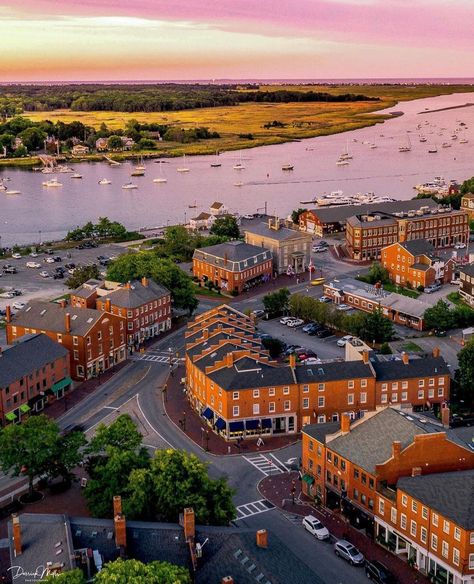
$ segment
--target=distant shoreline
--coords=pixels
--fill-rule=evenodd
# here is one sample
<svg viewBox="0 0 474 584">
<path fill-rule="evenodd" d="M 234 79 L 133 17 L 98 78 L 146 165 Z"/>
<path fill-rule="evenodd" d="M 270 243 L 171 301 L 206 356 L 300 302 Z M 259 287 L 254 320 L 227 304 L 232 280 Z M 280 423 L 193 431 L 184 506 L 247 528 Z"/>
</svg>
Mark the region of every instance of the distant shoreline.
<svg viewBox="0 0 474 584">
<path fill-rule="evenodd" d="M 426 110 L 418 113 L 417 115 L 423 114 L 427 114 L 451 110 L 460 109 L 474 106 L 474 103 L 466 103 L 466 104 L 441 108 L 430 110 Z"/>
</svg>

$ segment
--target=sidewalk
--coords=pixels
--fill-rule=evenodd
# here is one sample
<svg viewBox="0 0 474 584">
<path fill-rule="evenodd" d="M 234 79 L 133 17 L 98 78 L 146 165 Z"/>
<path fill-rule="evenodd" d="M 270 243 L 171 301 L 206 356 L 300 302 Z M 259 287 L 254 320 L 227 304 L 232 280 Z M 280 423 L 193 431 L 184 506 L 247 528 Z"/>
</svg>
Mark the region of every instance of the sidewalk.
<svg viewBox="0 0 474 584">
<path fill-rule="evenodd" d="M 167 415 L 186 435 L 190 439 L 198 446 L 216 455 L 235 455 L 259 452 L 265 452 L 282 448 L 299 441 L 299 435 L 270 437 L 263 436 L 264 443 L 261 447 L 257 446 L 257 436 L 247 438 L 241 442 L 239 447 L 233 442 L 227 442 L 222 437 L 215 434 L 204 418 L 200 417 L 191 407 L 186 398 L 183 385 L 179 382 L 185 375 L 184 365 L 173 370 L 173 376 L 168 377 L 166 393 L 163 394 L 165 411 Z"/>
<path fill-rule="evenodd" d="M 337 539 L 343 538 L 354 544 L 364 555 L 368 560 L 377 560 L 385 564 L 395 575 L 399 584 L 428 584 L 429 580 L 420 573 L 411 568 L 408 564 L 376 543 L 357 529 L 351 526 L 339 513 L 331 511 L 324 507 L 316 507 L 309 501 L 304 501 L 305 496 L 301 492 L 301 482 L 298 471 L 266 477 L 260 481 L 258 488 L 262 495 L 273 504 L 286 513 L 303 516 L 311 514 L 319 518 L 328 529 L 333 537 Z M 295 487 L 295 504 L 291 500 L 291 488 Z"/>
</svg>

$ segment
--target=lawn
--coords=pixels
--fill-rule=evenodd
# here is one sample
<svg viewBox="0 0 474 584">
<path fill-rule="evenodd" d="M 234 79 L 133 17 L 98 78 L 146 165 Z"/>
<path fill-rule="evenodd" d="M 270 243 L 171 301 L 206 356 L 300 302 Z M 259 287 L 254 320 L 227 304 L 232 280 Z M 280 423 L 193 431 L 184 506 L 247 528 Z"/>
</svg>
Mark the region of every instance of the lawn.
<svg viewBox="0 0 474 584">
<path fill-rule="evenodd" d="M 383 284 L 383 289 L 389 292 L 393 292 L 412 298 L 417 298 L 420 296 L 420 292 L 400 286 L 395 285 L 391 282 L 387 282 Z M 370 283 L 368 276 L 358 276 L 356 279 L 366 283 Z"/>
<path fill-rule="evenodd" d="M 402 351 L 411 352 L 423 352 L 423 349 L 417 344 L 411 341 L 410 341 L 408 342 L 407 342 L 401 347 Z"/>
<path fill-rule="evenodd" d="M 447 299 L 452 303 L 456 305 L 465 305 L 462 300 L 460 295 L 458 291 L 453 291 L 455 292 L 452 292 L 447 295 Z"/>
</svg>

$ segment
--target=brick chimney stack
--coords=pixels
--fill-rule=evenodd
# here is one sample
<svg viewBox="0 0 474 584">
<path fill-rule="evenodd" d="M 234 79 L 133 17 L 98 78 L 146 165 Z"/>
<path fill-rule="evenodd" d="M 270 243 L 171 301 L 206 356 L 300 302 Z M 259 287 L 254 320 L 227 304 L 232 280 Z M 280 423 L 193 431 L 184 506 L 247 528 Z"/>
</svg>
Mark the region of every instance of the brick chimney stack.
<svg viewBox="0 0 474 584">
<path fill-rule="evenodd" d="M 65 313 L 65 330 L 68 335 L 71 331 L 71 317 L 70 313 Z"/>
<path fill-rule="evenodd" d="M 10 305 L 7 305 L 6 308 L 6 322 L 9 323 L 11 322 L 11 309 Z"/>
<path fill-rule="evenodd" d="M 440 348 L 437 346 L 433 348 L 432 352 L 432 356 L 435 358 L 439 358 L 440 356 Z"/>
<path fill-rule="evenodd" d="M 234 355 L 232 351 L 231 351 L 226 354 L 226 366 L 229 368 L 233 366 L 234 362 Z"/>
<path fill-rule="evenodd" d="M 344 433 L 349 433 L 350 431 L 350 424 L 351 420 L 349 415 L 347 414 L 342 414 L 341 417 L 341 432 Z"/>
<path fill-rule="evenodd" d="M 268 537 L 267 530 L 265 529 L 261 529 L 256 532 L 256 543 L 258 547 L 263 548 L 267 548 L 268 546 Z"/>
<path fill-rule="evenodd" d="M 126 548 L 126 521 L 124 513 L 119 513 L 114 516 L 115 537 L 116 543 L 117 548 Z"/>
<path fill-rule="evenodd" d="M 64 299 L 64 298 L 60 300 L 60 307 L 64 309 L 64 307 L 65 309 L 67 304 L 66 299 Z"/>
<path fill-rule="evenodd" d="M 17 514 L 13 514 L 12 517 L 13 531 L 14 549 L 15 557 L 16 557 L 22 554 L 22 544 L 21 529 L 20 520 Z"/>
<path fill-rule="evenodd" d="M 142 286 L 144 287 L 148 287 L 149 283 L 149 281 L 147 277 L 142 277 L 141 282 Z"/>
<path fill-rule="evenodd" d="M 402 360 L 405 365 L 408 365 L 409 363 L 409 357 L 408 353 L 404 352 L 402 354 Z"/>
<path fill-rule="evenodd" d="M 293 352 L 289 357 L 289 364 L 291 368 L 295 368 L 296 366 L 296 356 Z"/>
<path fill-rule="evenodd" d="M 188 541 L 193 541 L 195 536 L 195 516 L 193 508 L 184 508 L 183 513 L 183 525 L 185 540 Z"/>
<path fill-rule="evenodd" d="M 366 349 L 365 348 L 362 352 L 362 360 L 364 364 L 368 364 L 369 362 L 369 351 Z"/>
<path fill-rule="evenodd" d="M 400 441 L 393 441 L 392 446 L 392 457 L 394 458 L 398 458 L 400 455 L 402 446 Z"/>
<path fill-rule="evenodd" d="M 105 301 L 105 311 L 109 313 L 111 312 L 111 301 L 108 297 Z"/>
<path fill-rule="evenodd" d="M 222 578 L 221 583 L 222 584 L 234 584 L 234 580 L 232 576 L 226 576 Z"/>
<path fill-rule="evenodd" d="M 450 422 L 450 408 L 445 404 L 443 404 L 441 410 L 441 419 L 442 423 L 445 428 L 449 428 Z"/>
<path fill-rule="evenodd" d="M 114 496 L 113 499 L 113 505 L 114 517 L 117 515 L 122 514 L 122 505 L 121 496 Z"/>
</svg>

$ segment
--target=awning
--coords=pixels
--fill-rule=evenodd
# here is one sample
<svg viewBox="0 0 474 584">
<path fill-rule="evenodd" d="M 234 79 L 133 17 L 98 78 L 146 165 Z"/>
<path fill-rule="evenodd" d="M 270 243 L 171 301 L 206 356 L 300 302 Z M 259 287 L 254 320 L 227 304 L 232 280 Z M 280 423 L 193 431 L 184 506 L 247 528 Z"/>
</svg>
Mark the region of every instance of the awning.
<svg viewBox="0 0 474 584">
<path fill-rule="evenodd" d="M 233 422 L 230 422 L 229 425 L 229 430 L 230 432 L 234 432 L 243 431 L 244 429 L 244 422 L 242 421 L 237 421 Z"/>
<path fill-rule="evenodd" d="M 272 420 L 270 419 L 263 419 L 262 422 L 262 428 L 272 428 Z"/>
<path fill-rule="evenodd" d="M 22 404 L 19 409 L 22 413 L 26 413 L 30 411 L 31 410 L 30 406 L 26 404 Z"/>
<path fill-rule="evenodd" d="M 314 477 L 310 475 L 306 474 L 304 474 L 302 478 L 302 480 L 308 484 L 308 485 L 312 485 L 315 481 Z"/>
<path fill-rule="evenodd" d="M 248 420 L 245 422 L 246 430 L 253 430 L 258 429 L 258 428 L 260 425 L 260 420 Z"/>
<path fill-rule="evenodd" d="M 215 425 L 218 430 L 222 430 L 225 429 L 226 425 L 226 423 L 222 418 L 218 418 L 215 424 Z"/>
<path fill-rule="evenodd" d="M 54 393 L 58 393 L 59 391 L 72 383 L 72 379 L 69 377 L 65 377 L 65 378 L 54 384 L 51 388 L 52 392 Z"/>
<path fill-rule="evenodd" d="M 13 412 L 8 412 L 5 416 L 6 419 L 10 421 L 12 421 L 16 420 L 17 417 L 15 413 Z"/>
<path fill-rule="evenodd" d="M 208 407 L 206 407 L 206 409 L 202 412 L 202 416 L 210 420 L 211 419 L 213 418 L 214 414 L 212 410 Z"/>
</svg>

